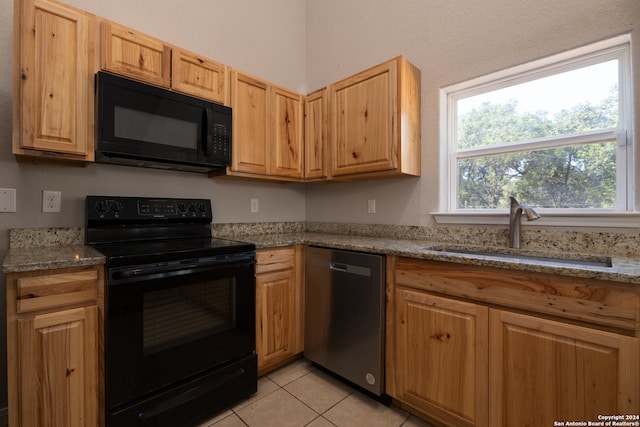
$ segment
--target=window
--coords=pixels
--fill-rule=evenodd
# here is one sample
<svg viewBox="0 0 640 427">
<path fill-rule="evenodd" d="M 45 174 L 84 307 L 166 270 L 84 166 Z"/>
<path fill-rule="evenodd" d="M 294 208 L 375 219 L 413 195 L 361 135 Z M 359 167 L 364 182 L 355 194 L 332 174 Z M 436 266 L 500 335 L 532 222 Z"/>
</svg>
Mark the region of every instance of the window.
<svg viewBox="0 0 640 427">
<path fill-rule="evenodd" d="M 501 212 L 508 208 L 510 195 L 535 207 L 539 212 L 572 214 L 617 213 L 633 211 L 632 99 L 630 61 L 630 38 L 623 36 L 446 88 L 441 91 L 442 143 L 444 166 L 442 191 L 444 210 L 451 214 L 475 214 Z"/>
</svg>

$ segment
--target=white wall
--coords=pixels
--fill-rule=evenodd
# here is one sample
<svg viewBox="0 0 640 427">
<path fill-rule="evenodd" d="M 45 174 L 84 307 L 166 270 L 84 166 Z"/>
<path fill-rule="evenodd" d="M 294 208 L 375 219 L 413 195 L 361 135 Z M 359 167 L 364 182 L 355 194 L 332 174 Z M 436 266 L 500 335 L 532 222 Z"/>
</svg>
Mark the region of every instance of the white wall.
<svg viewBox="0 0 640 427">
<path fill-rule="evenodd" d="M 425 225 L 434 223 L 429 213 L 438 209 L 439 139 L 439 89 L 452 84 L 563 51 L 626 32 L 632 31 L 636 112 L 640 112 L 640 1 L 636 0 L 324 0 L 307 1 L 307 84 L 310 92 L 368 67 L 401 54 L 422 70 L 422 178 L 362 183 L 349 183 L 324 186 L 307 186 L 307 221 L 344 221 L 366 223 Z M 367 199 L 377 199 L 377 214 L 367 214 Z M 636 113 L 636 128 L 640 130 L 640 115 Z M 640 156 L 635 157 L 640 171 Z"/>
</svg>

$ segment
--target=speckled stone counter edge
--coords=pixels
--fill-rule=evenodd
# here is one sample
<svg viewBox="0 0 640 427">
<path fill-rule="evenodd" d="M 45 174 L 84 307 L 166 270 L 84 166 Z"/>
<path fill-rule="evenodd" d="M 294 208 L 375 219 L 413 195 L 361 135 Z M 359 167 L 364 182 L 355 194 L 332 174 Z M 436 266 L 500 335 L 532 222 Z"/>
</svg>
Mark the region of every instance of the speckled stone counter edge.
<svg viewBox="0 0 640 427">
<path fill-rule="evenodd" d="M 640 284 L 640 259 L 637 233 L 559 232 L 536 231 L 524 233 L 522 249 L 517 250 L 518 254 L 531 253 L 548 255 L 555 253 L 564 256 L 571 255 L 573 259 L 585 259 L 594 255 L 611 257 L 612 267 L 581 267 L 574 264 L 562 265 L 556 262 L 522 262 L 504 257 L 490 258 L 480 255 L 459 254 L 433 249 L 434 244 L 467 248 L 498 249 L 502 254 L 507 248 L 506 231 L 499 228 L 461 227 L 420 227 L 348 224 L 301 223 L 289 223 L 245 224 L 229 224 L 213 225 L 212 236 L 241 240 L 253 243 L 259 248 L 273 247 L 300 243 L 321 245 L 342 249 L 390 254 L 441 261 L 491 266 L 637 284 Z M 105 259 L 98 251 L 84 244 L 84 233 L 82 228 L 69 228 L 59 229 L 11 229 L 11 241 L 14 246 L 9 249 L 2 266 L 3 272 L 27 271 L 104 263 Z"/>
</svg>

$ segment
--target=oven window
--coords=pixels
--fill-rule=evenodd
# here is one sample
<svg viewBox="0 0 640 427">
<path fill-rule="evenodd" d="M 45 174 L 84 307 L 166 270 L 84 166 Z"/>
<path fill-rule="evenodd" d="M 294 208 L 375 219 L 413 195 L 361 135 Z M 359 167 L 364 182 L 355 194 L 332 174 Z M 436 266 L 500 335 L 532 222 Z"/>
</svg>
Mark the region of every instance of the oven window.
<svg viewBox="0 0 640 427">
<path fill-rule="evenodd" d="M 162 290 L 147 292 L 143 295 L 143 350 L 145 356 L 217 333 L 234 328 L 236 323 L 235 312 L 235 278 L 225 278 Z"/>
</svg>

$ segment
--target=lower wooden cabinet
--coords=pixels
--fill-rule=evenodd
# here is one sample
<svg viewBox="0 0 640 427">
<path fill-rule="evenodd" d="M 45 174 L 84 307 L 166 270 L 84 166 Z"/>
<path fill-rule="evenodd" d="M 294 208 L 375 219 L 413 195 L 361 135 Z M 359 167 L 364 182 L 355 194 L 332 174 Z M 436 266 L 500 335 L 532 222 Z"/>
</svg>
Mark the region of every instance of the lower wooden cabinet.
<svg viewBox="0 0 640 427">
<path fill-rule="evenodd" d="M 388 256 L 387 282 L 387 392 L 401 405 L 437 423 L 450 426 L 553 426 L 555 421 L 599 421 L 598 415 L 615 414 L 632 415 L 640 412 L 640 329 L 638 325 L 640 289 L 616 283 L 453 264 Z M 564 318 L 547 316 L 543 306 L 537 313 L 534 301 L 544 295 L 548 305 L 559 306 Z M 620 329 L 609 326 L 613 321 L 607 312 L 617 312 Z M 583 308 L 591 304 L 603 307 L 589 316 Z M 504 299 L 509 292 L 512 298 Z"/>
<path fill-rule="evenodd" d="M 263 374 L 276 368 L 286 363 L 303 351 L 303 286 L 302 263 L 303 246 L 298 246 L 290 247 L 263 249 L 257 249 L 256 282 L 256 348 L 259 374 Z"/>
<path fill-rule="evenodd" d="M 101 321 L 102 266 L 7 274 L 8 380 L 9 408 L 9 426 L 14 427 L 66 426 L 79 427 L 93 427 L 103 425 L 101 365 L 99 357 Z"/>
<path fill-rule="evenodd" d="M 394 395 L 406 403 L 438 414 L 439 418 L 456 425 L 487 425 L 487 358 L 488 308 L 478 305 L 435 296 L 408 289 L 397 289 L 395 303 L 395 338 Z"/>
<path fill-rule="evenodd" d="M 18 320 L 17 330 L 20 353 L 19 367 L 20 401 L 20 426 L 93 426 L 98 417 L 97 382 L 98 365 L 96 333 L 97 329 L 97 305 L 80 308 L 39 315 Z"/>
<path fill-rule="evenodd" d="M 491 426 L 553 426 L 555 421 L 599 421 L 598 415 L 614 414 L 637 415 L 640 409 L 639 386 L 640 341 L 636 338 L 500 310 L 490 310 L 490 414 Z"/>
</svg>

